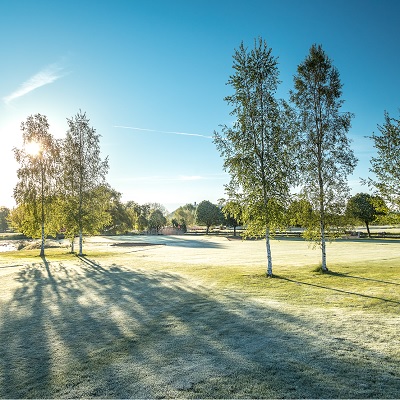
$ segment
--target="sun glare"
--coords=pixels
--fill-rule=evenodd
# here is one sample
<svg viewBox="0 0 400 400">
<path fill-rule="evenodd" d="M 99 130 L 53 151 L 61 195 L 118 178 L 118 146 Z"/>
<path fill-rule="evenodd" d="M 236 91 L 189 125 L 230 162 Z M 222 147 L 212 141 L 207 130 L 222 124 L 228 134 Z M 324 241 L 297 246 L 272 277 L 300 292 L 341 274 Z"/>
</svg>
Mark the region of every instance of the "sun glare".
<svg viewBox="0 0 400 400">
<path fill-rule="evenodd" d="M 32 156 L 34 156 L 38 155 L 41 149 L 41 147 L 39 143 L 37 142 L 29 142 L 25 145 L 25 149 L 28 154 Z"/>
</svg>

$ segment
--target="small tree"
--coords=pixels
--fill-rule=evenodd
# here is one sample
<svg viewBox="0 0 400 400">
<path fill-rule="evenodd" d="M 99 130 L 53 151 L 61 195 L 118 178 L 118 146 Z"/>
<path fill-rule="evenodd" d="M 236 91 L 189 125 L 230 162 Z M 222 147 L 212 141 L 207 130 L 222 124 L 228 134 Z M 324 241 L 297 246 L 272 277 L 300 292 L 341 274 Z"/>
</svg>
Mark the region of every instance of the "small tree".
<svg viewBox="0 0 400 400">
<path fill-rule="evenodd" d="M 400 175 L 399 171 L 400 159 L 400 120 L 393 118 L 385 111 L 384 116 L 385 121 L 383 125 L 378 125 L 378 130 L 380 131 L 380 135 L 373 134 L 371 138 L 377 151 L 377 156 L 371 159 L 371 166 L 370 171 L 377 177 L 374 179 L 370 178 L 368 181 L 369 185 L 375 188 L 393 211 L 400 212 Z"/>
<path fill-rule="evenodd" d="M 166 225 L 167 221 L 165 217 L 160 209 L 152 209 L 149 215 L 149 219 L 148 224 L 150 229 L 155 230 L 157 234 L 158 233 L 160 229 Z"/>
<path fill-rule="evenodd" d="M 350 198 L 347 204 L 346 211 L 346 215 L 351 218 L 361 221 L 365 224 L 368 233 L 368 237 L 371 237 L 369 225 L 370 223 L 374 222 L 379 215 L 383 215 L 384 213 L 382 209 L 382 199 L 370 195 L 366 193 L 359 193 L 354 196 Z"/>
<path fill-rule="evenodd" d="M 322 271 L 327 271 L 326 252 L 326 234 L 329 227 L 328 215 L 338 214 L 338 210 L 343 209 L 350 192 L 347 181 L 347 177 L 354 169 L 357 161 L 350 147 L 350 141 L 347 136 L 353 114 L 340 111 L 343 102 L 341 98 L 342 90 L 339 73 L 320 45 L 312 45 L 308 57 L 297 67 L 297 74 L 294 78 L 294 84 L 295 90 L 291 92 L 291 99 L 298 108 L 301 124 L 302 135 L 300 164 L 302 172 L 303 195 L 312 205 L 313 209 L 318 213 L 319 219 L 318 234 L 313 238 L 320 244 L 322 256 Z"/>
<path fill-rule="evenodd" d="M 196 222 L 200 225 L 206 225 L 206 233 L 208 236 L 209 229 L 212 225 L 216 225 L 221 223 L 223 217 L 221 211 L 218 206 L 214 205 L 210 201 L 204 200 L 198 204 L 196 211 Z"/>
</svg>

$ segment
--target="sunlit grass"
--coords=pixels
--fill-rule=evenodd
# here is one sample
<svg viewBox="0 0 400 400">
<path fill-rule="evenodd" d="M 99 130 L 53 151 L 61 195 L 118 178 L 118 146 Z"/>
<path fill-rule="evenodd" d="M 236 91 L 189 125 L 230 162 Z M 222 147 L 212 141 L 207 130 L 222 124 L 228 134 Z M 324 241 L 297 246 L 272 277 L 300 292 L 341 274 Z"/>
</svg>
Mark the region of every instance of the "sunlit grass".
<svg viewBox="0 0 400 400">
<path fill-rule="evenodd" d="M 249 296 L 258 296 L 266 297 L 295 305 L 314 306 L 329 308 L 339 307 L 343 308 L 367 310 L 377 312 L 389 312 L 398 313 L 400 306 L 400 261 L 384 261 L 380 262 L 361 263 L 349 265 L 343 264 L 331 265 L 329 273 L 320 273 L 315 271 L 315 267 L 310 266 L 296 267 L 279 267 L 279 274 L 271 278 L 266 277 L 264 265 L 244 266 L 190 265 L 183 266 L 178 263 L 169 263 L 161 265 L 147 263 L 136 265 L 142 268 L 175 272 L 192 278 L 208 287 L 226 292 L 236 292 Z"/>
</svg>

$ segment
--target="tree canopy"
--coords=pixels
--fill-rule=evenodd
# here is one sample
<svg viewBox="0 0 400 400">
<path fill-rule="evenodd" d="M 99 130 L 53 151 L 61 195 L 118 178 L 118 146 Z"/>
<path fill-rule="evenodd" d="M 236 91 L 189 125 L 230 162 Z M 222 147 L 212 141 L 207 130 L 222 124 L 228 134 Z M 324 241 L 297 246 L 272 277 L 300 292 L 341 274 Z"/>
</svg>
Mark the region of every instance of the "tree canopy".
<svg viewBox="0 0 400 400">
<path fill-rule="evenodd" d="M 218 206 L 214 204 L 207 200 L 203 200 L 203 201 L 199 203 L 196 209 L 196 222 L 200 225 L 206 225 L 206 234 L 209 234 L 209 229 L 212 225 L 216 225 L 221 223 L 223 217 L 221 211 Z"/>
<path fill-rule="evenodd" d="M 0 206 L 0 232 L 4 232 L 8 229 L 9 225 L 8 222 L 8 218 L 10 213 L 10 209 L 6 207 L 2 206 Z"/>
<path fill-rule="evenodd" d="M 166 225 L 167 221 L 166 217 L 165 217 L 160 209 L 152 209 L 149 215 L 148 225 L 150 230 L 155 230 L 157 234 L 158 233 L 160 229 Z"/>
<path fill-rule="evenodd" d="M 365 193 L 358 193 L 349 199 L 346 209 L 346 215 L 357 220 L 362 222 L 366 225 L 368 236 L 371 237 L 369 225 L 376 220 L 378 216 L 385 214 L 384 210 L 385 206 L 382 198 Z"/>
<path fill-rule="evenodd" d="M 396 119 L 389 116 L 389 113 L 385 111 L 384 116 L 384 125 L 378 125 L 379 135 L 373 134 L 371 138 L 377 151 L 377 155 L 371 158 L 371 166 L 370 171 L 374 174 L 376 178 L 370 178 L 369 181 L 370 186 L 374 187 L 381 196 L 394 211 L 400 212 L 400 171 L 399 167 L 400 163 L 400 119 Z"/>
</svg>

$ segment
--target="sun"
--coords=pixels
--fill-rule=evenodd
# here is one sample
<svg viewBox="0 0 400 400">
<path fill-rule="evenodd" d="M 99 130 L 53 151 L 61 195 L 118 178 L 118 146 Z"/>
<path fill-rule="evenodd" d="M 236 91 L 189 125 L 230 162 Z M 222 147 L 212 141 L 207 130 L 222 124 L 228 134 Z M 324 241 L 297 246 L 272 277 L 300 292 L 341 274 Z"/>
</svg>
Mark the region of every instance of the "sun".
<svg viewBox="0 0 400 400">
<path fill-rule="evenodd" d="M 27 142 L 25 146 L 26 153 L 32 156 L 36 156 L 40 153 L 41 149 L 41 145 L 37 142 Z"/>
</svg>

